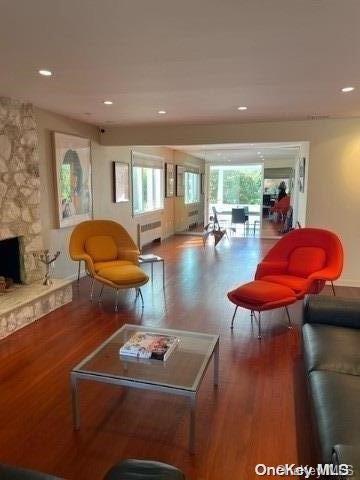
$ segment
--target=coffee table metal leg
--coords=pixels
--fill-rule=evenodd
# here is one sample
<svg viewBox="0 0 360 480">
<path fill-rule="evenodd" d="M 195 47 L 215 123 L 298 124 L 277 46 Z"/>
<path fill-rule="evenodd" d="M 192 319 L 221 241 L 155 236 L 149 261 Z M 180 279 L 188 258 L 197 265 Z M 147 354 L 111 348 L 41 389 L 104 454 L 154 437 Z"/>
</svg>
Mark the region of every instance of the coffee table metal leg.
<svg viewBox="0 0 360 480">
<path fill-rule="evenodd" d="M 194 395 L 190 397 L 190 422 L 189 443 L 189 450 L 191 454 L 195 454 L 195 444 L 196 438 L 195 440 L 196 419 L 196 394 L 192 394 Z"/>
<path fill-rule="evenodd" d="M 80 411 L 79 407 L 78 390 L 78 385 L 77 378 L 75 373 L 71 373 L 71 379 L 72 399 L 73 421 L 74 429 L 79 431 L 80 427 Z"/>
<path fill-rule="evenodd" d="M 214 366 L 214 386 L 218 386 L 219 382 L 219 343 L 218 341 L 215 347 L 213 356 Z"/>
</svg>

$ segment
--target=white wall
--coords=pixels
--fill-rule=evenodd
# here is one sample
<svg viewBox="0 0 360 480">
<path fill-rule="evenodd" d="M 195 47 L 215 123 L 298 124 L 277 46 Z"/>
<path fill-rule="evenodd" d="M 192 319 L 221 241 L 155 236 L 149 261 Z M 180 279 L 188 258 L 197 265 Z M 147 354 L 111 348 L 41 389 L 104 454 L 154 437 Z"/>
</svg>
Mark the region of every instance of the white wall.
<svg viewBox="0 0 360 480">
<path fill-rule="evenodd" d="M 303 214 L 303 225 L 327 228 L 334 231 L 341 237 L 345 252 L 345 263 L 341 284 L 360 286 L 360 257 L 359 253 L 360 237 L 360 218 L 359 214 L 360 194 L 360 119 L 324 119 L 326 120 L 277 122 L 265 122 L 242 124 L 196 125 L 144 127 L 110 128 L 101 136 L 101 144 L 169 144 L 180 145 L 203 144 L 273 142 L 309 142 L 310 148 L 307 163 L 308 180 L 306 184 L 308 199 L 305 219 L 305 204 L 299 204 L 299 219 Z"/>
<path fill-rule="evenodd" d="M 90 138 L 92 143 L 97 142 L 98 136 L 98 130 L 96 127 L 59 115 L 41 109 L 35 108 L 34 111 L 38 134 L 38 145 L 40 168 L 40 213 L 44 246 L 52 251 L 61 250 L 61 255 L 57 260 L 55 266 L 55 276 L 60 277 L 67 277 L 76 273 L 77 265 L 70 258 L 68 254 L 68 244 L 70 235 L 73 227 L 59 229 L 57 226 L 57 208 L 56 203 L 54 163 L 52 137 L 52 132 L 55 131 L 77 135 Z"/>
</svg>

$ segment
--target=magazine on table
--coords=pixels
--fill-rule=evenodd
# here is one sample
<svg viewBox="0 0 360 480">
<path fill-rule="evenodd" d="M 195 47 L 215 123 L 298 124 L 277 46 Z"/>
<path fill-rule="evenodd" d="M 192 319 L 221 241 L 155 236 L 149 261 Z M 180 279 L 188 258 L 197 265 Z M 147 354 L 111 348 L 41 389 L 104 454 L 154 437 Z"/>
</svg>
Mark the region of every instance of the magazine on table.
<svg viewBox="0 0 360 480">
<path fill-rule="evenodd" d="M 144 262 L 149 261 L 154 261 L 159 259 L 160 257 L 154 254 L 140 254 L 138 258 Z"/>
<path fill-rule="evenodd" d="M 161 334 L 148 332 L 136 332 L 119 350 L 120 355 L 140 358 L 145 359 L 154 359 L 164 361 L 166 361 L 178 344 L 179 342 L 179 338 L 175 336 Z"/>
</svg>

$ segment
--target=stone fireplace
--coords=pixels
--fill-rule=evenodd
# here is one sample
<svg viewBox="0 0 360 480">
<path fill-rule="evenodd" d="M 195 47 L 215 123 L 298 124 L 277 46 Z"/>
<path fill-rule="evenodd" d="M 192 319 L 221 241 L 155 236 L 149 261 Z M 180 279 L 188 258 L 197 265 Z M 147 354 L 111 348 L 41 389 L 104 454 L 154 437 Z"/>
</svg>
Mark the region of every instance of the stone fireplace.
<svg viewBox="0 0 360 480">
<path fill-rule="evenodd" d="M 43 286 L 39 281 L 43 275 L 43 266 L 35 253 L 43 249 L 40 216 L 40 184 L 37 130 L 32 105 L 0 96 L 0 276 L 12 278 L 18 284 L 1 294 L 0 303 L 0 338 L 4 337 L 66 303 L 72 300 L 72 288 L 70 282 L 65 280 L 55 280 L 51 287 Z"/>
<path fill-rule="evenodd" d="M 0 96 L 0 240 L 10 239 L 14 237 L 21 237 L 20 246 L 22 261 L 22 282 L 31 283 L 40 278 L 42 273 L 41 266 L 32 253 L 42 248 L 41 226 L 40 219 L 40 190 L 39 163 L 37 147 L 37 133 L 32 106 Z"/>
<path fill-rule="evenodd" d="M 5 279 L 11 279 L 11 281 L 18 284 L 23 283 L 23 278 L 21 265 L 20 244 L 20 238 L 18 237 L 8 239 L 0 241 L 0 277 L 5 277 Z"/>
</svg>

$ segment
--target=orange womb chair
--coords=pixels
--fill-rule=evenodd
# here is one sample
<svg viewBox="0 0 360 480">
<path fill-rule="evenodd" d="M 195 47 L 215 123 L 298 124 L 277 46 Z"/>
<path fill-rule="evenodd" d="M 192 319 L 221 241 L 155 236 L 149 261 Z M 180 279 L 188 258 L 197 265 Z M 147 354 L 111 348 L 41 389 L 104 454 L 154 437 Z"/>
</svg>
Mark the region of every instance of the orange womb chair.
<svg viewBox="0 0 360 480">
<path fill-rule="evenodd" d="M 69 249 L 70 257 L 75 261 L 84 261 L 85 263 L 87 272 L 92 279 L 90 294 L 92 300 L 95 280 L 102 284 L 99 300 L 100 301 L 104 286 L 109 286 L 116 290 L 115 312 L 118 310 L 118 298 L 119 290 L 133 288 L 136 290 L 136 298 L 140 295 L 144 307 L 143 297 L 140 287 L 148 282 L 149 278 L 143 270 L 138 265 L 139 250 L 126 230 L 119 224 L 110 220 L 89 220 L 81 223 L 76 226 L 73 231 L 70 238 Z"/>
<path fill-rule="evenodd" d="M 339 237 L 330 231 L 316 228 L 305 228 L 291 231 L 278 241 L 257 267 L 255 279 L 278 284 L 291 288 L 295 293 L 297 299 L 302 299 L 306 293 L 318 293 L 324 288 L 326 281 L 331 282 L 332 290 L 335 296 L 335 291 L 333 282 L 340 277 L 343 266 L 343 249 Z"/>
<path fill-rule="evenodd" d="M 261 312 L 281 307 L 285 307 L 290 328 L 291 322 L 287 307 L 309 293 L 318 293 L 324 288 L 326 281 L 330 281 L 334 296 L 335 292 L 333 282 L 341 275 L 343 264 L 343 249 L 339 238 L 333 233 L 326 230 L 314 228 L 306 228 L 292 231 L 281 238 L 258 265 L 254 280 L 238 287 L 228 293 L 229 300 L 236 306 L 231 323 L 232 329 L 238 306 L 251 311 L 251 323 L 255 317 L 258 322 L 258 338 L 261 339 Z M 254 315 L 258 311 L 258 318 Z"/>
</svg>

